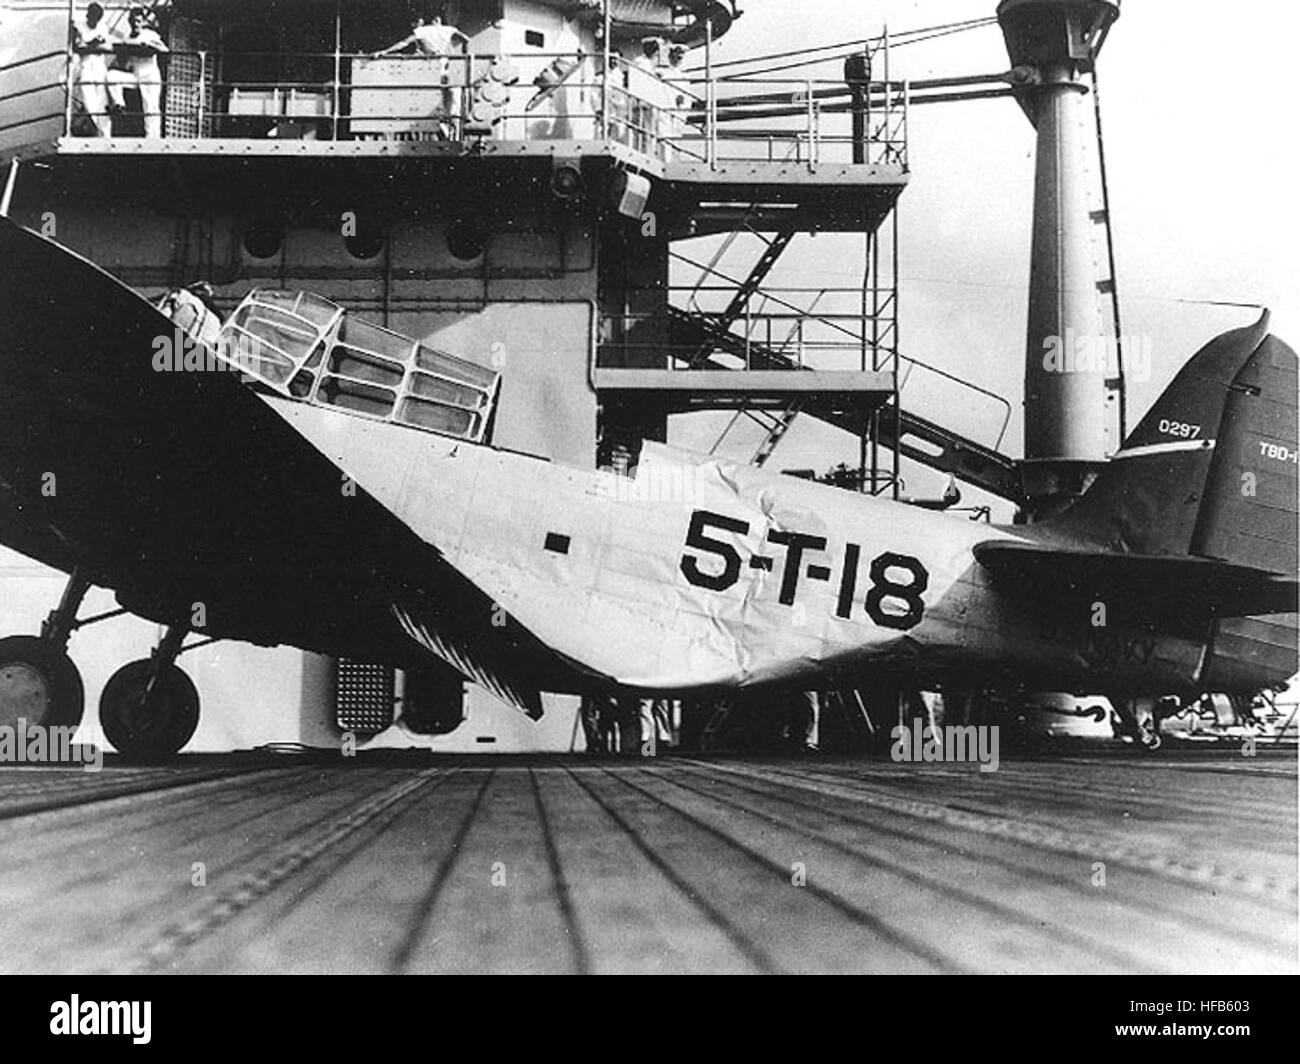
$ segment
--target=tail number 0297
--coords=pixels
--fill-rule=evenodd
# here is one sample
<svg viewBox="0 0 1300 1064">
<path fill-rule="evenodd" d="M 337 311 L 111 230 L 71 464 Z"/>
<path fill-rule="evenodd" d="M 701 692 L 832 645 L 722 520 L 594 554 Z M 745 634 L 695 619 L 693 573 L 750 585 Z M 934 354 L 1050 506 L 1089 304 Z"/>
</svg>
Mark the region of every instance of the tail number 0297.
<svg viewBox="0 0 1300 1064">
<path fill-rule="evenodd" d="M 868 617 L 877 625 L 898 630 L 908 630 L 923 620 L 925 605 L 922 596 L 929 584 L 929 573 L 917 558 L 887 551 L 872 559 L 868 568 L 869 587 L 862 604 Z M 741 537 L 749 534 L 748 522 L 703 510 L 693 512 L 680 565 L 681 572 L 692 586 L 720 593 L 738 583 L 745 563 L 738 549 L 730 542 L 715 535 L 719 532 Z M 772 529 L 766 541 L 785 548 L 778 599 L 782 605 L 793 606 L 802 578 L 830 582 L 834 574 L 829 566 L 804 563 L 806 553 L 826 551 L 827 541 L 824 537 Z M 838 580 L 835 614 L 843 619 L 851 619 L 858 588 L 861 546 L 847 543 Z M 750 569 L 773 571 L 777 559 L 756 553 L 749 561 Z"/>
</svg>

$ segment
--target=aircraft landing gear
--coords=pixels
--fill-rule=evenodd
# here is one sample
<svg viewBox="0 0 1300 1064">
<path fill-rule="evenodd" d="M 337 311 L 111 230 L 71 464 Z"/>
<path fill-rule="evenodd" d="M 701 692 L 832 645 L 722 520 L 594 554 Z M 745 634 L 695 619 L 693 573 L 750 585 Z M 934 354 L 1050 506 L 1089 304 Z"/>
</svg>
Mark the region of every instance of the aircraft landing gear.
<svg viewBox="0 0 1300 1064">
<path fill-rule="evenodd" d="M 130 662 L 114 673 L 102 692 L 99 709 L 100 723 L 107 738 L 120 753 L 128 757 L 165 757 L 177 753 L 193 735 L 199 721 L 199 697 L 193 682 L 175 663 L 188 629 L 181 624 L 169 628 L 150 658 Z"/>
<path fill-rule="evenodd" d="M 1116 731 L 1133 739 L 1149 751 L 1153 752 L 1161 748 L 1162 742 L 1158 720 L 1155 713 L 1155 699 L 1147 698 L 1126 698 L 1112 695 L 1110 700 L 1118 722 Z"/>
<path fill-rule="evenodd" d="M 77 727 L 84 713 L 84 687 L 79 672 L 65 650 L 72 632 L 79 624 L 75 616 L 91 584 L 77 570 L 70 577 L 59 603 L 43 624 L 40 636 L 13 636 L 0 639 L 0 725 L 16 727 L 20 718 L 29 726 L 54 727 Z"/>
</svg>

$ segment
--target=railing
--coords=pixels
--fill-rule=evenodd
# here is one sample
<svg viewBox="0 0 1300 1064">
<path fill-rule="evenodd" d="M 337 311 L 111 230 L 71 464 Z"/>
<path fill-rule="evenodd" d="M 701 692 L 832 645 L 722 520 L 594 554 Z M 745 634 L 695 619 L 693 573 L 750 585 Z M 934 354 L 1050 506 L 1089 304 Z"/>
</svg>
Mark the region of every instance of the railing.
<svg viewBox="0 0 1300 1064">
<path fill-rule="evenodd" d="M 768 361 L 772 352 L 799 368 L 894 372 L 897 368 L 897 293 L 895 287 L 882 288 L 871 305 L 864 308 L 862 287 L 803 286 L 759 283 L 739 308 L 734 306 L 735 297 L 745 282 L 723 270 L 717 257 L 705 264 L 678 252 L 670 252 L 674 265 L 696 274 L 693 284 L 670 287 L 670 301 L 683 306 L 701 322 L 713 323 L 713 331 L 724 330 L 731 355 L 741 361 L 741 368 L 754 368 L 756 351 L 760 363 Z"/>
<path fill-rule="evenodd" d="M 730 328 L 712 327 L 719 315 L 682 309 L 664 314 L 608 315 L 603 319 L 600 363 L 673 369 L 685 375 L 699 368 L 719 368 L 760 373 L 772 369 L 894 373 L 901 405 L 912 412 L 939 417 L 965 436 L 997 451 L 1003 444 L 1012 413 L 1011 403 L 1004 397 L 926 361 L 901 354 L 896 345 L 896 295 L 882 297 L 882 310 L 889 316 L 875 328 L 857 312 L 822 309 L 862 297 L 859 288 L 765 288 L 754 298 L 755 308 L 739 316 Z M 672 320 L 675 315 L 699 326 L 699 331 L 684 330 L 673 339 Z M 691 285 L 672 289 L 679 297 L 693 290 Z M 878 348 L 871 345 L 873 332 L 884 341 Z"/>
<path fill-rule="evenodd" d="M 739 283 L 715 270 L 719 282 L 670 287 L 670 300 L 680 305 L 688 294 L 697 305 L 690 313 L 702 324 L 714 325 L 715 340 L 726 340 L 714 358 L 730 368 L 750 370 L 768 368 L 773 354 L 791 365 L 787 368 L 850 371 L 876 370 L 892 373 L 897 353 L 884 343 L 875 353 L 874 364 L 863 365 L 864 332 L 871 324 L 861 316 L 861 288 L 817 286 L 763 286 L 753 295 L 728 328 L 722 323 L 722 311 L 702 309 L 711 303 L 732 297 Z M 888 332 L 893 323 L 893 305 L 881 306 L 881 332 Z M 690 358 L 674 358 L 679 369 Z M 700 265 L 675 255 L 692 267 Z"/>
<path fill-rule="evenodd" d="M 724 144 L 733 152 L 738 145 L 748 144 L 751 148 L 742 155 L 728 154 L 724 158 L 774 162 L 792 144 L 795 162 L 812 164 L 851 162 L 909 168 L 907 148 L 910 89 L 907 82 L 872 82 L 858 113 L 867 131 L 861 140 L 850 133 L 832 132 L 827 123 L 853 121 L 855 104 L 842 102 L 845 88 L 842 82 L 827 80 L 760 79 L 741 77 L 720 79 L 718 84 L 730 91 L 726 98 L 712 92 L 691 119 L 710 143 Z M 773 121 L 785 123 L 775 128 L 752 124 Z"/>
<path fill-rule="evenodd" d="M 668 310 L 643 314 L 605 314 L 601 320 L 602 363 L 661 367 L 686 372 L 709 361 L 713 366 L 739 370 L 792 369 L 892 373 L 898 370 L 896 292 L 882 292 L 873 318 L 863 316 L 861 287 L 761 285 L 739 309 L 728 310 L 743 282 L 712 265 L 672 252 L 673 264 L 701 273 L 699 281 L 668 285 Z"/>
<path fill-rule="evenodd" d="M 480 54 L 438 58 L 329 52 L 292 55 L 178 50 L 163 56 L 162 132 L 164 140 L 285 138 L 343 141 L 481 140 L 612 141 L 659 161 L 693 161 L 716 166 L 733 160 L 808 165 L 857 162 L 907 167 L 907 89 L 905 83 L 874 83 L 865 115 L 867 134 L 855 141 L 844 106 L 823 106 L 822 97 L 845 89 L 841 82 L 738 79 L 693 80 L 668 68 L 646 68 L 615 58 L 606 78 L 600 56 L 580 53 L 529 53 L 526 72 L 518 58 Z M 108 92 L 131 107 L 109 115 L 88 113 L 75 55 L 51 52 L 0 68 L 0 152 L 7 149 L 3 132 L 57 120 L 60 136 L 113 140 L 144 135 L 143 104 L 123 95 L 133 88 L 129 73 L 113 71 Z M 259 66 L 278 66 L 286 60 L 314 77 L 247 77 Z"/>
<path fill-rule="evenodd" d="M 944 422 L 954 422 L 963 435 L 995 450 L 1000 449 L 1011 421 L 1012 406 L 1005 397 L 923 360 L 904 355 L 899 350 L 897 289 L 882 286 L 864 315 L 862 287 L 761 285 L 733 321 L 726 322 L 726 307 L 742 282 L 712 266 L 673 252 L 673 261 L 702 274 L 703 280 L 669 287 L 670 303 L 680 308 L 664 314 L 606 315 L 602 321 L 602 348 L 607 364 L 613 356 L 628 365 L 657 366 L 687 373 L 708 363 L 713 368 L 760 372 L 770 369 L 877 372 L 894 375 L 900 403 L 906 410 L 922 413 L 941 411 Z M 697 326 L 673 334 L 673 321 Z"/>
</svg>

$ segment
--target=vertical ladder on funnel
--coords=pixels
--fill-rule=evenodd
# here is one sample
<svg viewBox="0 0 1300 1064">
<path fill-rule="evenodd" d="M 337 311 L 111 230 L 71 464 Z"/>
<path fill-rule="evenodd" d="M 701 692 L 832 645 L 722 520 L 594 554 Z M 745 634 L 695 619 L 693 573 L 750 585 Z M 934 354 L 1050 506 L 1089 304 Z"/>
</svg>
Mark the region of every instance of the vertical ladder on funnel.
<svg viewBox="0 0 1300 1064">
<path fill-rule="evenodd" d="M 1105 251 L 1105 268 L 1097 283 L 1098 292 L 1108 298 L 1116 355 L 1115 372 L 1109 375 L 1106 380 L 1108 413 L 1113 410 L 1115 428 L 1113 446 L 1118 451 L 1127 433 L 1127 392 L 1124 341 L 1117 275 L 1115 246 L 1107 169 L 1103 123 L 1096 67 L 1094 62 L 1090 74 L 1094 110 L 1100 192 L 1100 206 L 1091 212 L 1092 221 L 1101 228 Z"/>
</svg>

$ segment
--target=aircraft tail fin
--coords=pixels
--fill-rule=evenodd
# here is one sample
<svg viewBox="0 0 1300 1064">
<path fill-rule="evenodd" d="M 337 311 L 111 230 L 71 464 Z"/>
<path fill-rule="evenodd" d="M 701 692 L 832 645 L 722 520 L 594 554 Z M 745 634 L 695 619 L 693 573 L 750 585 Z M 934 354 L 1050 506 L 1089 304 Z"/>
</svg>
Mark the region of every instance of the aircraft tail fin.
<svg viewBox="0 0 1300 1064">
<path fill-rule="evenodd" d="M 1223 334 L 1204 347 L 1183 368 L 1086 494 L 1064 515 L 1037 527 L 1123 554 L 1196 557 L 1294 578 L 1299 568 L 1297 536 L 1297 476 L 1300 453 L 1297 424 L 1297 354 L 1269 332 L 1267 312 L 1255 325 Z"/>
</svg>

